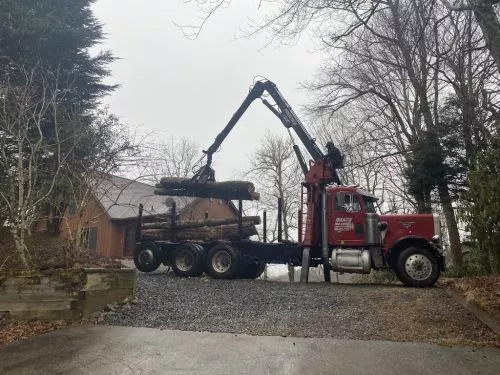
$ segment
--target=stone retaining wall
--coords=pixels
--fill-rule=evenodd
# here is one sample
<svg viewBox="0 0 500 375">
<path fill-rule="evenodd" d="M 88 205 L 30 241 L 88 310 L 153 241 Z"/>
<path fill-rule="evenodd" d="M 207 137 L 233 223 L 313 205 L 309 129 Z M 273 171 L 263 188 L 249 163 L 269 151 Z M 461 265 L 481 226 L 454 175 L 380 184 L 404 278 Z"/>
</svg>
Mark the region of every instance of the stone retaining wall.
<svg viewBox="0 0 500 375">
<path fill-rule="evenodd" d="M 120 302 L 127 298 L 131 299 L 135 296 L 136 276 L 136 271 L 132 269 L 83 269 L 81 270 L 59 270 L 43 272 L 37 275 L 23 276 L 14 276 L 0 275 L 0 315 L 9 320 L 26 320 L 36 318 L 43 320 L 56 320 L 60 319 L 73 320 L 90 317 L 94 313 L 109 304 Z"/>
</svg>

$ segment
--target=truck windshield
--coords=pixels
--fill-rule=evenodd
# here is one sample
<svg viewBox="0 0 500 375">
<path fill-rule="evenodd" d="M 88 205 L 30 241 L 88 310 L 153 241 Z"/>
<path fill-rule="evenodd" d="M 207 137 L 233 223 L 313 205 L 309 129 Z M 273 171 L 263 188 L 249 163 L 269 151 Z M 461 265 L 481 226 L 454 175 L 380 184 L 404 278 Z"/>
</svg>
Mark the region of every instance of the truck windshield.
<svg viewBox="0 0 500 375">
<path fill-rule="evenodd" d="M 375 204 L 374 205 L 375 200 L 374 198 L 366 196 L 363 196 L 363 198 L 367 211 L 371 213 L 376 213 Z"/>
</svg>

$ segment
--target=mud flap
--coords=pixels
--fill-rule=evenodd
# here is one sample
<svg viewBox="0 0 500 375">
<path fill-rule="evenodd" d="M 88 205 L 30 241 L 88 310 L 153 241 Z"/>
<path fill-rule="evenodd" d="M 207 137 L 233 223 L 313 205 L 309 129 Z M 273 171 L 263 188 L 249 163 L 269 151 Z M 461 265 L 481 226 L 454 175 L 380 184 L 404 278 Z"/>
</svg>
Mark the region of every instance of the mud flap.
<svg viewBox="0 0 500 375">
<path fill-rule="evenodd" d="M 328 262 L 323 262 L 324 280 L 326 282 L 331 283 L 331 268 L 329 262 L 327 261 Z"/>
<path fill-rule="evenodd" d="M 444 255 L 439 257 L 439 263 L 440 269 L 442 272 L 446 271 L 446 260 Z"/>
<path fill-rule="evenodd" d="M 300 281 L 302 283 L 307 283 L 308 281 L 309 273 L 310 253 L 310 248 L 307 247 L 303 249 L 302 258 L 302 263 Z"/>
</svg>

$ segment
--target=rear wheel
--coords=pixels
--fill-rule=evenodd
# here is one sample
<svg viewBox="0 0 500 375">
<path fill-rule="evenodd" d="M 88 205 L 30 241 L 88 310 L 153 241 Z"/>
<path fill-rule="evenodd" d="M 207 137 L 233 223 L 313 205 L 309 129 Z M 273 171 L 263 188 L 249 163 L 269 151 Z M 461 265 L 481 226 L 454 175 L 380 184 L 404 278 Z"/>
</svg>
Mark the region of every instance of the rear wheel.
<svg viewBox="0 0 500 375">
<path fill-rule="evenodd" d="M 200 245 L 191 243 L 180 244 L 174 251 L 172 258 L 172 269 L 177 276 L 186 277 L 199 277 L 203 272 L 204 249 Z"/>
<path fill-rule="evenodd" d="M 417 246 L 412 246 L 403 250 L 397 257 L 395 267 L 395 272 L 398 277 L 406 286 L 415 287 L 430 287 L 436 282 L 440 275 L 440 269 L 438 259 L 431 251 L 425 248 Z"/>
<path fill-rule="evenodd" d="M 244 263 L 240 274 L 239 277 L 245 279 L 255 279 L 261 276 L 265 269 L 266 265 L 266 263 L 262 262 L 252 262 L 250 263 Z"/>
<path fill-rule="evenodd" d="M 154 242 L 145 242 L 139 246 L 136 250 L 134 254 L 134 263 L 137 269 L 143 272 L 153 272 L 158 268 L 161 263 L 160 254 L 158 247 Z"/>
<path fill-rule="evenodd" d="M 229 279 L 237 277 L 240 269 L 241 261 L 241 256 L 238 249 L 228 244 L 224 244 L 220 243 L 213 246 L 209 251 L 207 259 L 206 270 L 209 275 L 215 278 Z"/>
</svg>

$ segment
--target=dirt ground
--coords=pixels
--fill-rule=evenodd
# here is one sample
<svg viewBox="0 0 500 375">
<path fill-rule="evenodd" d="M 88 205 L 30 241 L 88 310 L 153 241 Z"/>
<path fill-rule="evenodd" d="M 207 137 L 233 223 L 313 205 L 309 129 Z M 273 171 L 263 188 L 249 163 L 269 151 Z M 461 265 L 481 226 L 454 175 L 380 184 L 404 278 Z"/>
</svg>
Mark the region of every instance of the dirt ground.
<svg viewBox="0 0 500 375">
<path fill-rule="evenodd" d="M 12 342 L 20 340 L 28 337 L 42 334 L 63 328 L 68 325 L 66 321 L 44 322 L 35 320 L 31 321 L 17 322 L 8 324 L 4 323 L 0 320 L 0 349 L 4 346 Z"/>
<path fill-rule="evenodd" d="M 500 275 L 489 275 L 491 276 L 470 277 L 451 279 L 446 279 L 440 280 L 443 284 L 462 295 L 468 303 L 474 303 L 476 306 L 500 319 Z"/>
</svg>

